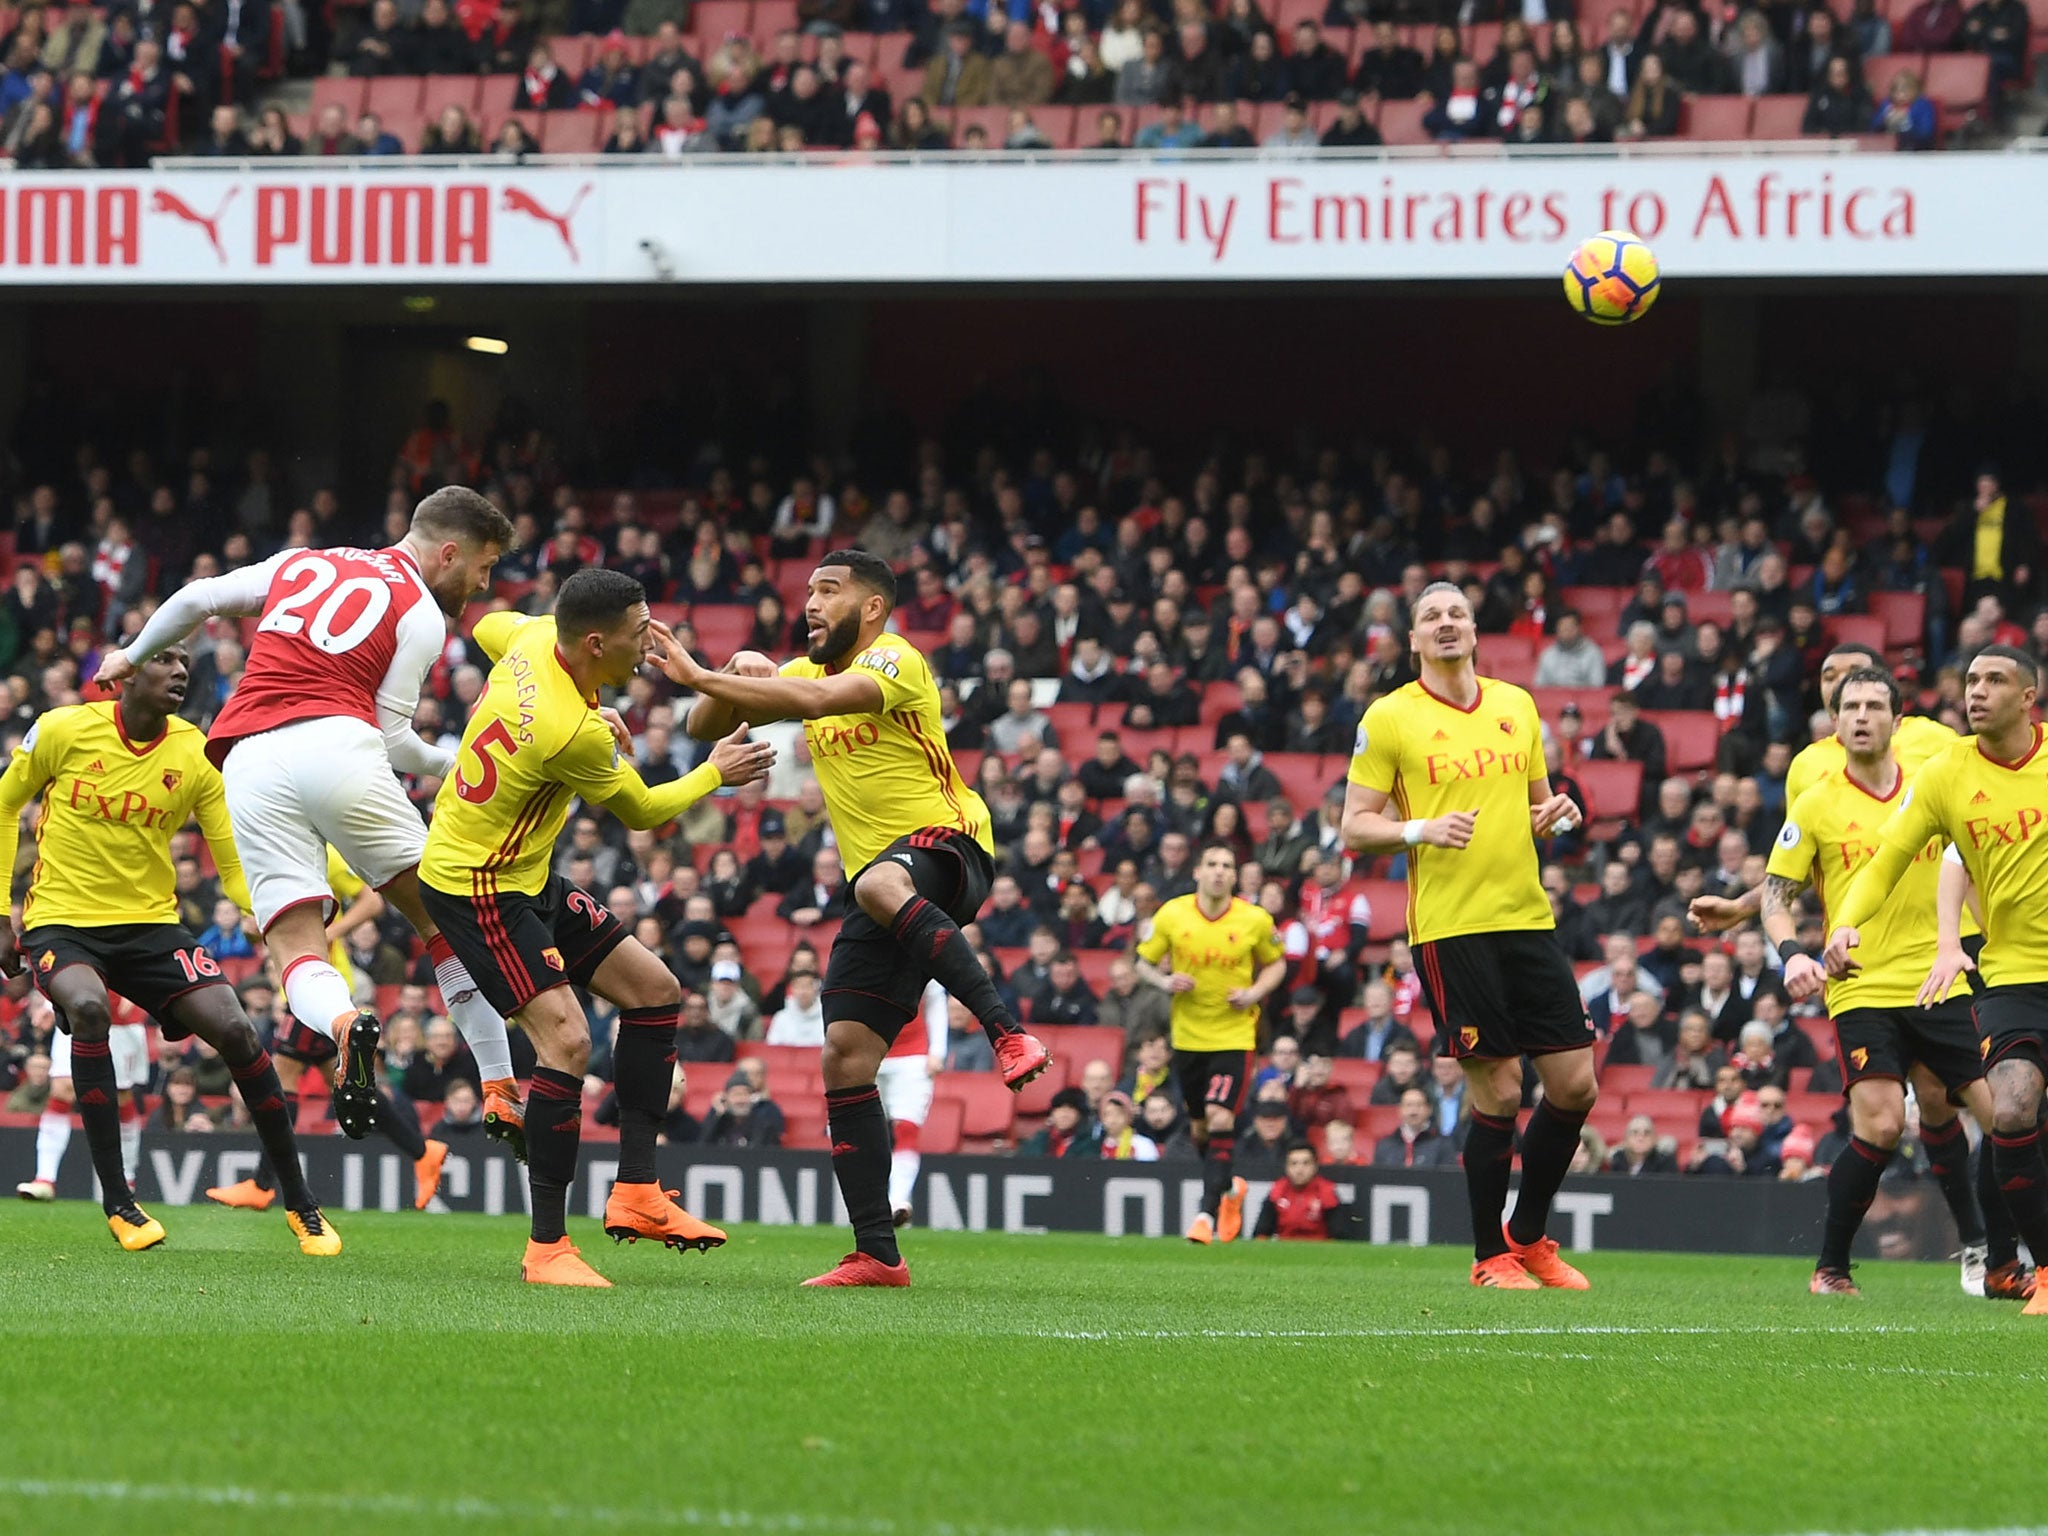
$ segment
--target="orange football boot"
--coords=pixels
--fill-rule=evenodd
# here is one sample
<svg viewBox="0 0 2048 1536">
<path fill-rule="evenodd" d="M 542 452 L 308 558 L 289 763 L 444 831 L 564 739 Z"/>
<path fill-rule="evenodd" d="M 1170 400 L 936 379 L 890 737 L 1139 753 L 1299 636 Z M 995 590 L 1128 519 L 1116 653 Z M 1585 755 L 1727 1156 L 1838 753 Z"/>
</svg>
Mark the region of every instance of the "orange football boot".
<svg viewBox="0 0 2048 1536">
<path fill-rule="evenodd" d="M 1809 1287 L 1810 1294 L 1860 1296 L 1860 1291 L 1847 1270 L 1822 1267 L 1815 1270 L 1810 1280 Z"/>
<path fill-rule="evenodd" d="M 2018 1260 L 1987 1270 L 1984 1285 L 1984 1298 L 2014 1301 L 2027 1301 L 2036 1291 L 2036 1273 Z"/>
<path fill-rule="evenodd" d="M 261 1211 L 267 1210 L 278 1196 L 275 1190 L 263 1188 L 251 1177 L 232 1185 L 208 1188 L 205 1192 L 207 1198 L 223 1206 Z"/>
<path fill-rule="evenodd" d="M 596 1272 L 583 1260 L 578 1249 L 566 1237 L 544 1244 L 529 1239 L 521 1267 L 521 1279 L 527 1283 L 590 1288 L 611 1288 L 612 1283 Z"/>
<path fill-rule="evenodd" d="M 487 1136 L 504 1144 L 522 1164 L 526 1161 L 527 1153 L 522 1103 L 516 1080 L 508 1078 L 484 1082 L 482 1090 L 484 1128 Z"/>
<path fill-rule="evenodd" d="M 1199 1213 L 1191 1223 L 1185 1235 L 1188 1241 L 1200 1245 L 1210 1245 L 1216 1241 L 1215 1220 L 1205 1212 Z"/>
<path fill-rule="evenodd" d="M 894 1266 L 886 1265 L 872 1256 L 856 1251 L 845 1256 L 833 1270 L 802 1282 L 802 1287 L 813 1288 L 861 1287 L 886 1288 L 903 1288 L 911 1286 L 911 1278 L 906 1262 L 901 1260 Z"/>
<path fill-rule="evenodd" d="M 673 1249 L 707 1251 L 728 1241 L 726 1233 L 695 1218 L 677 1203 L 678 1190 L 662 1191 L 658 1183 L 620 1183 L 615 1183 L 604 1210 L 604 1230 L 616 1241 L 637 1241 L 642 1237 L 661 1241 Z"/>
<path fill-rule="evenodd" d="M 1243 1206 L 1248 1187 L 1245 1179 L 1233 1177 L 1230 1186 L 1220 1199 L 1216 1227 L 1216 1241 L 1226 1243 L 1238 1240 L 1242 1231 Z"/>
<path fill-rule="evenodd" d="M 1514 1253 L 1509 1252 L 1476 1262 L 1471 1270 L 1471 1282 L 1475 1287 L 1525 1290 L 1542 1289 L 1542 1283 L 1525 1269 L 1520 1259 Z"/>
<path fill-rule="evenodd" d="M 1503 1234 L 1511 1252 L 1520 1262 L 1524 1270 L 1544 1287 L 1580 1290 L 1590 1289 L 1590 1283 L 1585 1275 L 1561 1257 L 1558 1242 L 1546 1236 L 1529 1245 L 1518 1244 L 1503 1227 Z"/>
<path fill-rule="evenodd" d="M 415 1161 L 415 1179 L 416 1183 L 415 1210 L 425 1210 L 437 1191 L 443 1165 L 450 1149 L 445 1142 L 430 1138 L 425 1141 L 423 1155 Z"/>
</svg>

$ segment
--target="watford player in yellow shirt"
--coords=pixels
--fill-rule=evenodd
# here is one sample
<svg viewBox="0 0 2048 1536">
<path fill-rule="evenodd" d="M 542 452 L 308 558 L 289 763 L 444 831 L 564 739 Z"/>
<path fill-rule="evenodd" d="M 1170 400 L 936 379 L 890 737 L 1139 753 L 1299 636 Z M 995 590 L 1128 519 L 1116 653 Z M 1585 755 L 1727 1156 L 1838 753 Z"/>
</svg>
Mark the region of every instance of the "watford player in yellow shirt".
<svg viewBox="0 0 2048 1536">
<path fill-rule="evenodd" d="M 779 670 L 759 653 L 739 652 L 720 673 L 708 671 L 670 643 L 662 667 L 673 681 L 699 695 L 686 727 L 697 740 L 716 739 L 738 723 L 800 718 L 857 906 L 832 944 L 821 994 L 827 1034 L 821 1057 L 835 1172 L 855 1231 L 856 1250 L 810 1285 L 903 1287 L 911 1281 L 897 1245 L 887 1187 L 892 1139 L 875 1080 L 886 1051 L 919 1008 L 926 984 L 935 979 L 982 1023 L 1006 1085 L 1016 1090 L 1040 1074 L 1051 1060 L 1044 1046 L 1020 1029 L 959 929 L 976 917 L 994 879 L 988 807 L 961 779 L 945 741 L 935 683 L 925 658 L 887 628 L 897 590 L 889 564 L 862 550 L 827 553 L 812 573 L 805 609 L 809 648 Z"/>
<path fill-rule="evenodd" d="M 1900 699 L 1897 684 L 1883 668 L 1856 667 L 1837 683 L 1828 701 L 1845 765 L 1814 782 L 1793 804 L 1770 857 L 1762 898 L 1763 927 L 1782 959 L 1786 989 L 1795 1000 L 1824 994 L 1836 1032 L 1851 1120 L 1851 1143 L 1830 1170 L 1822 1249 L 1809 1288 L 1815 1294 L 1857 1294 L 1849 1272 L 1851 1244 L 1904 1129 L 1906 1082 L 1910 1076 L 1920 1108 L 1921 1138 L 1962 1240 L 1965 1290 L 1986 1293 L 1986 1216 L 1971 1188 L 1969 1144 L 1955 1106 L 1966 1105 L 1985 1127 L 1992 1123 L 1992 1106 L 1969 1002 L 1962 997 L 1923 1011 L 1917 999 L 1937 953 L 1936 893 L 1945 842 L 1938 834 L 1918 850 L 1864 933 L 1868 965 L 1830 982 L 1822 966 L 1798 948 L 1793 903 L 1809 884 L 1820 893 L 1829 930 L 1856 874 L 1877 854 L 1879 830 L 1917 780 L 1892 753 Z M 2016 1257 L 1989 1280 L 1995 1296 L 2021 1279 Z"/>
<path fill-rule="evenodd" d="M 575 572 L 559 590 L 553 619 L 495 612 L 479 622 L 472 637 L 494 664 L 469 720 L 453 770 L 440 789 L 419 869 L 423 905 L 493 1008 L 519 1021 L 538 1055 L 524 1119 L 533 1227 L 521 1271 L 529 1283 L 607 1287 L 566 1235 L 566 1194 L 576 1174 L 583 1079 L 590 1049 L 589 1022 L 571 987 L 591 990 L 620 1008 L 613 1077 L 620 1110 L 619 1170 L 602 1219 L 614 1240 L 652 1238 L 678 1249 L 709 1249 L 726 1238 L 665 1195 L 656 1179 L 655 1149 L 672 1082 L 682 992 L 674 976 L 605 906 L 552 872 L 554 848 L 575 799 L 606 807 L 631 829 L 659 828 L 718 787 L 764 777 L 774 751 L 735 732 L 684 778 L 651 790 L 621 753 L 598 708 L 598 690 L 625 686 L 645 660 L 662 656 L 643 588 L 624 574 L 597 566 Z"/>
<path fill-rule="evenodd" d="M 285 1196 L 287 1223 L 305 1254 L 332 1257 L 342 1246 L 305 1186 L 286 1100 L 274 1066 L 219 966 L 178 919 L 170 839 L 196 816 L 217 865 L 223 889 L 246 913 L 251 901 L 229 825 L 220 775 L 204 755 L 205 735 L 173 712 L 185 701 L 189 654 L 174 645 L 137 669 L 115 700 L 55 708 L 36 720 L 0 780 L 0 871 L 14 869 L 21 813 L 39 793 L 44 804 L 36 829 L 38 853 L 24 910 L 0 934 L 0 970 L 17 976 L 26 964 L 71 1037 L 73 1086 L 111 1231 L 125 1250 L 140 1251 L 165 1241 L 165 1228 L 137 1205 L 122 1168 L 116 1082 L 110 1052 L 110 989 L 153 1016 L 167 1039 L 198 1035 L 226 1061 Z"/>
<path fill-rule="evenodd" d="M 1977 891 L 1985 933 L 1976 1019 L 1993 1102 L 1992 1153 L 1995 1175 L 2016 1228 L 2036 1257 L 2048 1251 L 2048 1163 L 2044 1163 L 2036 1118 L 2048 1065 L 2048 827 L 2048 756 L 2043 755 L 2043 729 L 2031 716 L 2038 690 L 2036 662 L 2018 648 L 1993 644 L 1976 654 L 1965 676 L 1965 707 L 1975 738 L 1962 741 L 1924 767 L 1883 829 L 1879 850 L 1858 874 L 1838 912 L 1824 960 L 1832 977 L 1859 969 L 1864 931 L 1908 868 L 1936 836 L 1953 843 Z M 1961 972 L 1975 968 L 1961 950 L 1942 945 L 1930 974 L 1930 999 L 1940 1002 Z M 2037 1284 L 2025 1312 L 2048 1317 L 2048 1288 Z"/>
<path fill-rule="evenodd" d="M 1515 1289 L 1588 1287 L 1544 1231 L 1553 1198 L 1579 1146 L 1580 1131 L 1597 1097 L 1591 1029 L 1541 885 L 1534 838 L 1577 824 L 1579 809 L 1550 787 L 1535 704 L 1527 691 L 1476 672 L 1477 629 L 1466 597 L 1448 581 L 1427 586 L 1417 601 L 1409 640 L 1420 661 L 1420 679 L 1372 703 L 1360 724 L 1342 821 L 1344 845 L 1354 853 L 1407 853 L 1409 939 L 1438 1027 L 1437 1053 L 1460 1060 L 1474 1114 L 1463 1153 L 1475 1242 L 1473 1285 Z M 1511 1222 L 1502 1225 L 1522 1092 L 1521 1056 L 1530 1055 L 1545 1090 L 1522 1141 L 1522 1182 Z"/>
<path fill-rule="evenodd" d="M 1204 1203 L 1186 1235 L 1193 1243 L 1232 1242 L 1241 1234 L 1245 1180 L 1233 1176 L 1235 1133 L 1249 1086 L 1262 1003 L 1283 982 L 1288 965 L 1269 913 L 1235 895 L 1239 864 L 1228 844 L 1212 843 L 1202 849 L 1195 872 L 1196 892 L 1164 902 L 1155 915 L 1151 934 L 1136 947 L 1136 968 L 1141 980 L 1171 993 L 1171 1044 L 1192 1134 L 1205 1157 Z M 1204 1119 L 1193 1119 L 1199 1105 Z"/>
</svg>

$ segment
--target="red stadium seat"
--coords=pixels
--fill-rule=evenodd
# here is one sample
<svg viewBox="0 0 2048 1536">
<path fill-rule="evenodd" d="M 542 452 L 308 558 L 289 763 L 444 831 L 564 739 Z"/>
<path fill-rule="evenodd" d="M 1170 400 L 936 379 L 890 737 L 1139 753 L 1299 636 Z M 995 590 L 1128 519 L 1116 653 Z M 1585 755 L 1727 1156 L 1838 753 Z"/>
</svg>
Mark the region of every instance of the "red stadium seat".
<svg viewBox="0 0 2048 1536">
<path fill-rule="evenodd" d="M 516 76 L 486 76 L 477 85 L 476 112 L 480 118 L 494 118 L 510 111 L 515 98 L 518 80 Z"/>
<path fill-rule="evenodd" d="M 1372 942 L 1382 943 L 1406 936 L 1408 887 L 1405 882 L 1381 880 L 1355 882 L 1355 887 L 1365 895 L 1371 907 L 1369 937 Z"/>
<path fill-rule="evenodd" d="M 779 33 L 799 29 L 798 0 L 754 0 L 751 25 L 756 44 L 765 53 L 764 43 L 771 42 Z"/>
<path fill-rule="evenodd" d="M 1634 819 L 1639 809 L 1643 768 L 1640 763 L 1597 760 L 1577 764 L 1574 775 L 1587 797 L 1589 814 L 1596 822 Z"/>
<path fill-rule="evenodd" d="M 1709 711 L 1642 711 L 1642 718 L 1658 727 L 1665 740 L 1668 769 L 1679 773 L 1700 771 L 1713 766 L 1721 734 L 1719 721 Z"/>
<path fill-rule="evenodd" d="M 1049 1068 L 1015 1095 L 1015 1111 L 1018 1116 L 1041 1117 L 1049 1113 L 1053 1095 L 1066 1087 L 1071 1080 L 1066 1059 L 1056 1056 Z"/>
<path fill-rule="evenodd" d="M 357 78 L 337 78 L 322 76 L 314 79 L 312 99 L 312 114 L 315 120 L 328 105 L 339 105 L 343 110 L 351 127 L 362 110 L 365 93 L 365 81 Z"/>
<path fill-rule="evenodd" d="M 934 1097 L 920 1136 L 920 1146 L 923 1153 L 952 1154 L 960 1150 L 964 1111 L 964 1104 L 958 1098 Z"/>
<path fill-rule="evenodd" d="M 1938 108 L 1944 134 L 1984 105 L 1989 93 L 1989 59 L 1984 54 L 1932 54 L 1927 59 L 1923 85 L 1924 93 Z"/>
<path fill-rule="evenodd" d="M 1344 1089 L 1352 1095 L 1355 1103 L 1363 1103 L 1381 1078 L 1381 1063 L 1341 1057 L 1333 1059 L 1331 1080 L 1333 1085 Z"/>
<path fill-rule="evenodd" d="M 1600 1074 L 1599 1084 L 1602 1094 L 1620 1098 L 1634 1092 L 1649 1091 L 1656 1069 L 1648 1066 L 1626 1065 L 1607 1066 Z"/>
<path fill-rule="evenodd" d="M 370 79 L 364 100 L 365 109 L 376 113 L 385 121 L 387 128 L 394 117 L 412 118 L 420 115 L 425 76 L 387 76 Z"/>
<path fill-rule="evenodd" d="M 1353 1122 L 1359 1137 L 1371 1142 L 1396 1132 L 1399 1124 L 1399 1105 L 1378 1105 L 1362 1108 Z"/>
<path fill-rule="evenodd" d="M 1711 1094 L 1707 1091 L 1646 1089 L 1626 1094 L 1625 1107 L 1629 1115 L 1646 1114 L 1655 1119 L 1684 1117 L 1690 1124 L 1696 1124 L 1700 1111 Z"/>
<path fill-rule="evenodd" d="M 1378 114 L 1377 126 L 1384 142 L 1389 146 L 1417 146 L 1433 142 L 1423 120 L 1429 107 L 1420 99 L 1383 101 Z"/>
<path fill-rule="evenodd" d="M 1842 615 L 1823 620 L 1822 627 L 1833 644 L 1857 644 L 1869 646 L 1881 654 L 1887 645 L 1887 627 L 1882 617 L 1855 615 Z"/>
<path fill-rule="evenodd" d="M 801 1150 L 822 1150 L 830 1145 L 827 1129 L 827 1110 L 820 1102 L 785 1102 L 778 1099 L 777 1104 L 783 1111 L 785 1119 L 784 1147 Z"/>
<path fill-rule="evenodd" d="M 1177 729 L 1172 727 L 1157 729 L 1134 729 L 1121 726 L 1121 712 L 1105 711 L 1103 716 L 1112 718 L 1098 718 L 1096 730 L 1116 730 L 1121 738 L 1125 754 L 1143 769 L 1150 753 L 1160 749 L 1171 755 L 1177 750 Z"/>
<path fill-rule="evenodd" d="M 549 113 L 543 119 L 540 140 L 543 152 L 551 154 L 590 154 L 599 151 L 609 131 L 609 119 L 606 115 L 591 111 Z M 751 619 L 751 610 L 740 610 Z"/>
<path fill-rule="evenodd" d="M 1920 646 L 1924 634 L 1926 601 L 1923 595 L 1916 593 L 1875 592 L 1870 595 L 1868 602 L 1872 615 L 1881 619 L 1884 625 L 1884 642 L 1888 651 Z"/>
<path fill-rule="evenodd" d="M 1808 102 L 1806 96 L 1795 94 L 1762 96 L 1756 99 L 1749 135 L 1756 140 L 1780 141 L 1797 139 L 1804 134 L 1803 123 Z"/>
<path fill-rule="evenodd" d="M 698 604 L 690 609 L 690 622 L 695 630 L 698 643 L 709 656 L 721 662 L 743 648 L 752 630 L 754 616 L 751 608 L 742 605 Z"/>
<path fill-rule="evenodd" d="M 1749 137 L 1752 106 L 1750 99 L 1744 96 L 1700 95 L 1686 97 L 1682 103 L 1679 130 L 1679 137 L 1718 142 L 1741 140 Z"/>
<path fill-rule="evenodd" d="M 1265 765 L 1276 777 L 1299 814 L 1311 813 L 1331 785 L 1341 782 L 1349 764 L 1343 757 L 1281 752 L 1266 754 L 1263 760 Z"/>
<path fill-rule="evenodd" d="M 1863 61 L 1864 80 L 1873 101 L 1882 102 L 1888 95 L 1892 79 L 1901 71 L 1910 70 L 1925 78 L 1924 56 L 1917 54 L 1872 55 Z"/>
<path fill-rule="evenodd" d="M 435 120 L 448 105 L 457 105 L 473 117 L 476 111 L 479 81 L 475 75 L 436 75 L 425 77 L 419 105 L 420 113 L 430 121 Z"/>
<path fill-rule="evenodd" d="M 820 1052 L 816 1046 L 780 1046 L 757 1042 L 742 1042 L 735 1048 L 736 1059 L 759 1059 L 769 1073 L 793 1072 L 802 1075 L 814 1074 L 819 1070 Z"/>
<path fill-rule="evenodd" d="M 1124 1032 L 1112 1026 L 1067 1025 L 1063 1026 L 1039 1024 L 1031 1030 L 1056 1056 L 1067 1063 L 1070 1081 L 1078 1082 L 1083 1068 L 1089 1061 L 1105 1060 L 1120 1076 L 1125 1045 Z"/>
<path fill-rule="evenodd" d="M 1015 1097 L 995 1072 L 947 1073 L 937 1081 L 935 1100 L 956 1100 L 962 1107 L 961 1135 L 970 1138 L 990 1139 L 1008 1136 L 1015 1116 Z"/>
</svg>

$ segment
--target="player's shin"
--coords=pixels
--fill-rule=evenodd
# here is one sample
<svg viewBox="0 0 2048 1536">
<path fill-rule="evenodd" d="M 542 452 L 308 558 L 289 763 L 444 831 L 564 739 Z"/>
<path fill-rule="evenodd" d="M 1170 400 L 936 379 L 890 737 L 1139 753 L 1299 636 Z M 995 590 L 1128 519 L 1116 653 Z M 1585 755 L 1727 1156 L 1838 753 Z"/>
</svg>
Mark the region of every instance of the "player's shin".
<svg viewBox="0 0 2048 1536">
<path fill-rule="evenodd" d="M 409 1160 L 416 1162 L 426 1153 L 426 1143 L 416 1112 L 411 1105 L 381 1092 L 377 1094 L 374 1110 L 376 1128 L 392 1142 Z"/>
<path fill-rule="evenodd" d="M 295 960 L 285 967 L 283 980 L 287 1003 L 293 1015 L 309 1029 L 330 1040 L 355 1016 L 356 1008 L 348 986 L 334 966 L 322 957 L 306 956 Z"/>
<path fill-rule="evenodd" d="M 1522 1177 L 1514 1211 L 1509 1223 L 1509 1235 L 1516 1244 L 1530 1244 L 1542 1239 L 1553 1200 L 1580 1146 L 1580 1135 L 1588 1112 L 1559 1109 L 1546 1097 L 1532 1113 L 1522 1146 Z"/>
<path fill-rule="evenodd" d="M 1514 1117 L 1490 1115 L 1474 1110 L 1462 1155 L 1473 1229 L 1475 1258 L 1481 1262 L 1508 1252 L 1502 1226 L 1502 1214 L 1506 1204 L 1514 1149 Z"/>
<path fill-rule="evenodd" d="M 1213 1218 L 1218 1216 L 1223 1197 L 1229 1191 L 1233 1175 L 1235 1152 L 1235 1129 L 1224 1131 L 1211 1128 L 1208 1134 L 1203 1170 L 1203 1212 Z"/>
<path fill-rule="evenodd" d="M 680 1014 L 677 1005 L 621 1011 L 614 1053 L 614 1083 L 620 1119 L 618 1182 L 630 1184 L 648 1184 L 656 1181 L 656 1142 L 666 1114 L 676 1060 L 675 1043 Z"/>
<path fill-rule="evenodd" d="M 267 1157 L 264 1172 L 275 1180 L 288 1209 L 303 1209 L 313 1204 L 298 1157 L 293 1127 L 295 1099 L 285 1094 L 269 1052 L 260 1050 L 254 1060 L 244 1065 L 230 1067 L 236 1087 L 248 1108 Z"/>
<path fill-rule="evenodd" d="M 1995 1270 L 2017 1262 L 2019 1257 L 2018 1233 L 1998 1182 L 1995 1165 L 1995 1148 L 1987 1129 L 1974 1156 L 1975 1193 L 1984 1222 L 1987 1270 Z"/>
<path fill-rule="evenodd" d="M 531 1237 L 535 1243 L 553 1243 L 566 1236 L 566 1204 L 568 1187 L 574 1179 L 580 1141 L 581 1079 L 551 1068 L 537 1067 L 532 1077 L 526 1113 L 529 1182 L 531 1194 Z"/>
<path fill-rule="evenodd" d="M 891 1267 L 901 1262 L 887 1187 L 890 1167 L 890 1130 L 875 1083 L 871 1082 L 857 1086 L 827 1090 L 828 1127 L 834 1172 L 853 1228 L 857 1250 Z"/>
<path fill-rule="evenodd" d="M 888 1198 L 892 1213 L 909 1211 L 921 1162 L 920 1141 L 921 1127 L 913 1121 L 901 1120 L 892 1123 L 892 1149 L 888 1182 Z"/>
<path fill-rule="evenodd" d="M 55 1184 L 63 1156 L 68 1147 L 72 1132 L 70 1106 L 51 1105 L 44 1110 L 38 1122 L 36 1145 L 36 1181 L 43 1183 Z"/>
<path fill-rule="evenodd" d="M 1827 1182 L 1827 1206 L 1818 1269 L 1847 1272 L 1853 1240 L 1877 1192 L 1882 1173 L 1893 1155 L 1891 1150 L 1854 1135 L 1831 1167 Z"/>
<path fill-rule="evenodd" d="M 504 1019 L 482 994 L 444 936 L 437 933 L 426 942 L 448 1017 L 457 1027 L 475 1059 L 481 1077 L 486 1083 L 513 1078 L 510 1044 Z"/>
<path fill-rule="evenodd" d="M 1018 1032 L 1020 1025 L 995 990 L 995 984 L 951 918 L 933 903 L 915 895 L 899 911 L 890 927 L 891 935 L 919 968 L 936 980 L 979 1021 L 992 1042 L 999 1036 Z"/>
<path fill-rule="evenodd" d="M 2012 1220 L 2029 1250 L 2037 1256 L 2048 1252 L 2048 1164 L 2044 1164 L 2038 1126 L 2024 1132 L 1992 1132 L 1992 1143 L 1996 1178 Z"/>
<path fill-rule="evenodd" d="M 1984 1244 L 1986 1240 L 1986 1224 L 1972 1185 L 1969 1142 L 1959 1115 L 1944 1123 L 1932 1125 L 1922 1122 L 1921 1138 L 1929 1159 L 1931 1170 L 1956 1223 L 1961 1244 L 1968 1246 Z"/>
<path fill-rule="evenodd" d="M 102 1191 L 103 1208 L 110 1213 L 133 1202 L 122 1159 L 119 1095 L 108 1041 L 74 1039 L 72 1046 L 75 1099 Z"/>
</svg>

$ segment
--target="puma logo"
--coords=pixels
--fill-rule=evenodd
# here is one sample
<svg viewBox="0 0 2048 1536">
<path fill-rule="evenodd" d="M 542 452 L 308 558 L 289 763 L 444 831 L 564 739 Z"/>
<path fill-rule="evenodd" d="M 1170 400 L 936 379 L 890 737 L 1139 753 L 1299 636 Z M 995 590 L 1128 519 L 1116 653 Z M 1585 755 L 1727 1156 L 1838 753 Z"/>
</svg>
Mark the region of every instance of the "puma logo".
<svg viewBox="0 0 2048 1536">
<path fill-rule="evenodd" d="M 525 191 L 516 187 L 504 188 L 501 211 L 520 213 L 546 224 L 555 229 L 562 240 L 573 262 L 580 264 L 580 257 L 573 237 L 572 222 L 581 204 L 593 188 L 593 184 L 585 183 L 577 191 L 566 210 L 559 215 L 551 212 Z"/>
<path fill-rule="evenodd" d="M 167 215 L 200 228 L 205 234 L 221 265 L 227 265 L 228 257 L 219 235 L 219 222 L 240 189 L 231 187 L 211 217 L 202 215 L 175 193 L 165 190 L 152 191 L 150 211 Z"/>
</svg>

